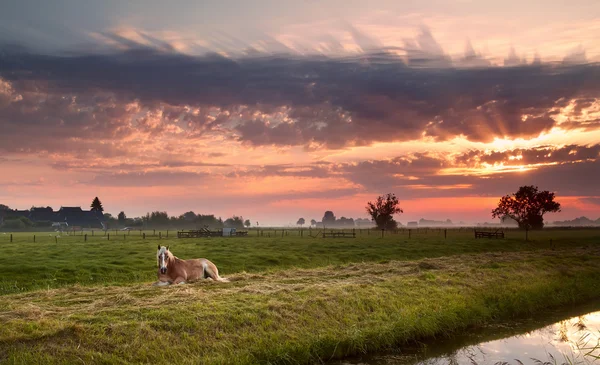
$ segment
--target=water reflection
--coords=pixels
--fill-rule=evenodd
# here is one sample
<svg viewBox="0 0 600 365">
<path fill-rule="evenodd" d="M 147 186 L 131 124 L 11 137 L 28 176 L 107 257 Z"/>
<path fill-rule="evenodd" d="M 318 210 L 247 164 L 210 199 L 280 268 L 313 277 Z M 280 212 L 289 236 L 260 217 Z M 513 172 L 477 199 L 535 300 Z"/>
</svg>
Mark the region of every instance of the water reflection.
<svg viewBox="0 0 600 365">
<path fill-rule="evenodd" d="M 436 342 L 413 348 L 407 348 L 383 355 L 376 355 L 365 358 L 341 361 L 336 364 L 394 365 L 523 365 L 600 364 L 600 317 L 599 304 L 594 304 L 596 311 L 570 316 L 574 313 L 554 312 L 544 314 L 543 319 L 532 318 L 508 324 L 494 326 L 445 341 Z M 567 319 L 558 320 L 568 315 Z"/>
</svg>

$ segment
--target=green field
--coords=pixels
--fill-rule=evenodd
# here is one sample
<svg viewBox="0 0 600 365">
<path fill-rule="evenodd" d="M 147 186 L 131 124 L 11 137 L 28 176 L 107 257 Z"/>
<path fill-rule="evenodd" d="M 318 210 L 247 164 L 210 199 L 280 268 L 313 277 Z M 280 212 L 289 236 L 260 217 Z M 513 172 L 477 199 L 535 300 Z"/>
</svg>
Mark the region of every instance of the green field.
<svg viewBox="0 0 600 365">
<path fill-rule="evenodd" d="M 3 260 L 3 272 L 0 285 L 0 361 L 10 363 L 160 363 L 164 362 L 221 364 L 230 363 L 314 363 L 326 359 L 380 349 L 420 338 L 448 334 L 466 327 L 498 320 L 548 307 L 580 302 L 600 297 L 600 230 L 547 230 L 530 233 L 528 243 L 521 231 L 508 231 L 506 239 L 474 239 L 470 230 L 448 230 L 446 239 L 443 230 L 429 229 L 395 234 L 361 231 L 356 239 L 309 238 L 306 232 L 290 231 L 286 234 L 267 232 L 261 237 L 254 231 L 247 237 L 188 239 L 166 238 L 166 232 L 146 233 L 146 240 L 137 232 L 111 234 L 110 239 L 96 232 L 84 242 L 83 235 L 55 237 L 56 233 L 34 233 L 23 233 L 0 235 Z M 156 244 L 168 245 L 179 258 L 207 257 L 217 265 L 222 276 L 230 278 L 232 283 L 203 282 L 163 288 L 149 286 L 156 278 Z"/>
</svg>

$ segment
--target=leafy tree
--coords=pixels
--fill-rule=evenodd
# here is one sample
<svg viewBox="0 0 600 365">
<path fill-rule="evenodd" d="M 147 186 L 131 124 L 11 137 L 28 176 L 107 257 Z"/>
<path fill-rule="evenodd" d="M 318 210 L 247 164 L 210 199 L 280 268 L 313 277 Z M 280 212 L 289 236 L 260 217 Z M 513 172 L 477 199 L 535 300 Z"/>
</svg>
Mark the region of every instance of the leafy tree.
<svg viewBox="0 0 600 365">
<path fill-rule="evenodd" d="M 25 229 L 26 227 L 25 223 L 22 220 L 18 219 L 13 219 L 9 220 L 5 220 L 2 225 L 2 228 L 9 229 Z"/>
<path fill-rule="evenodd" d="M 243 229 L 244 227 L 244 221 L 242 217 L 240 216 L 231 216 L 233 217 L 227 219 L 223 222 L 224 227 L 230 228 Z"/>
<path fill-rule="evenodd" d="M 190 211 L 185 213 L 181 216 L 182 220 L 189 221 L 193 221 L 197 219 L 197 215 L 192 211 Z"/>
<path fill-rule="evenodd" d="M 206 227 L 210 229 L 218 229 L 223 227 L 223 223 L 221 219 L 219 217 L 218 219 L 213 215 L 203 215 L 199 214 L 198 216 L 197 214 L 196 224 L 200 227 Z"/>
<path fill-rule="evenodd" d="M 322 222 L 324 226 L 328 226 L 330 227 L 334 225 L 335 225 L 336 219 L 336 218 L 333 212 L 331 211 L 326 211 L 322 219 Z"/>
<path fill-rule="evenodd" d="M 119 224 L 123 225 L 124 223 L 125 225 L 126 220 L 126 216 L 124 212 L 125 211 L 121 211 L 118 215 L 118 220 Z"/>
<path fill-rule="evenodd" d="M 366 208 L 367 212 L 372 218 L 378 229 L 397 229 L 397 223 L 393 218 L 393 214 L 403 213 L 403 210 L 399 206 L 399 202 L 394 193 L 388 193 L 387 195 L 378 197 L 374 203 L 368 201 Z"/>
<path fill-rule="evenodd" d="M 251 223 L 249 219 L 246 219 L 244 223 L 244 224 L 248 229 L 251 225 Z"/>
<path fill-rule="evenodd" d="M 108 213 L 104 213 L 103 215 L 107 229 L 109 227 L 116 227 L 118 222 L 118 220 L 111 215 L 113 214 Z"/>
<path fill-rule="evenodd" d="M 154 227 L 166 227 L 168 226 L 170 221 L 167 212 L 163 211 L 163 212 L 159 211 L 155 211 L 150 213 L 149 224 Z"/>
<path fill-rule="evenodd" d="M 353 218 L 340 217 L 336 222 L 336 224 L 338 227 L 345 228 L 354 228 L 355 226 L 355 222 Z"/>
<path fill-rule="evenodd" d="M 505 219 L 508 217 L 514 219 L 522 229 L 540 229 L 544 227 L 543 215 L 548 212 L 560 212 L 560 203 L 556 202 L 554 193 L 547 191 L 539 191 L 537 186 L 521 186 L 518 191 L 511 196 L 509 195 L 503 196 L 498 203 L 498 207 L 491 211 L 494 218 L 499 217 Z"/>
<path fill-rule="evenodd" d="M 297 225 L 303 226 L 305 223 L 305 219 L 303 218 L 299 218 L 298 222 L 297 220 Z"/>
<path fill-rule="evenodd" d="M 11 209 L 7 206 L 3 204 L 0 204 L 0 211 L 7 211 Z"/>
<path fill-rule="evenodd" d="M 357 218 L 355 221 L 356 226 L 361 227 L 372 227 L 373 225 L 373 221 L 369 219 L 363 218 Z"/>
<path fill-rule="evenodd" d="M 311 219 L 310 224 L 311 222 L 311 226 L 316 226 L 317 222 L 315 219 Z"/>
<path fill-rule="evenodd" d="M 95 197 L 91 205 L 91 209 L 92 211 L 96 211 L 103 212 L 104 210 L 102 204 L 99 199 L 98 197 Z"/>
</svg>

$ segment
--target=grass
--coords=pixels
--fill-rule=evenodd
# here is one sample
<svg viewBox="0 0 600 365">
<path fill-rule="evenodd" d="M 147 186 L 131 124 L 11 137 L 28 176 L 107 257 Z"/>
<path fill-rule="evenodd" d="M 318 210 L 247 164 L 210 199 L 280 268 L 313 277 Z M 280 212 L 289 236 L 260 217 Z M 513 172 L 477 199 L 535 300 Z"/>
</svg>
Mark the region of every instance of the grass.
<svg viewBox="0 0 600 365">
<path fill-rule="evenodd" d="M 255 237 L 256 232 L 251 232 L 251 237 L 186 239 L 173 238 L 174 232 L 170 232 L 171 237 L 159 239 L 157 234 L 151 237 L 152 231 L 147 232 L 146 239 L 142 239 L 139 232 L 132 232 L 124 237 L 122 232 L 111 234 L 110 240 L 96 232 L 94 236 L 88 235 L 87 243 L 82 236 L 62 236 L 55 239 L 56 233 L 35 233 L 37 242 L 33 243 L 33 233 L 15 233 L 11 244 L 8 234 L 0 234 L 0 246 L 5 260 L 0 285 L 0 295 L 33 290 L 63 287 L 75 284 L 84 285 L 126 285 L 154 280 L 156 276 L 155 252 L 157 244 L 170 246 L 175 255 L 182 258 L 206 257 L 215 263 L 224 276 L 240 272 L 259 272 L 294 268 L 311 268 L 362 261 L 371 262 L 384 262 L 390 260 L 414 260 L 429 257 L 438 257 L 469 253 L 496 252 L 513 252 L 552 248 L 566 248 L 584 245 L 600 245 L 600 230 L 580 230 L 546 231 L 530 233 L 530 242 L 524 242 L 523 231 L 508 231 L 506 240 L 492 239 L 474 239 L 471 231 L 448 230 L 447 240 L 441 230 L 413 231 L 409 240 L 407 232 L 387 235 L 381 239 L 381 233 L 362 231 L 356 239 L 315 239 L 305 236 L 300 238 L 297 231 L 287 231 L 291 235 L 282 237 L 279 229 L 277 236 L 271 231 L 273 237 Z M 164 238 L 167 232 L 161 232 Z"/>
<path fill-rule="evenodd" d="M 429 234 L 410 238 L 392 235 L 387 238 L 360 237 L 355 240 L 331 240 L 294 237 L 187 240 L 161 240 L 161 244 L 171 244 L 174 253 L 181 257 L 209 257 L 232 282 L 227 284 L 204 281 L 188 285 L 159 288 L 147 285 L 155 278 L 155 250 L 158 239 L 77 242 L 78 238 L 68 237 L 58 241 L 30 243 L 25 235 L 15 236 L 13 244 L 1 242 L 5 265 L 4 285 L 13 279 L 21 292 L 0 295 L 0 363 L 32 363 L 62 364 L 83 363 L 127 364 L 132 363 L 233 364 L 291 364 L 314 363 L 353 354 L 375 351 L 418 339 L 449 335 L 463 329 L 550 307 L 583 302 L 600 296 L 600 248 L 597 231 L 553 231 L 551 245 L 545 231 L 529 236 L 535 241 L 524 243 L 517 232 L 506 240 L 473 240 L 467 233 L 452 232 L 445 241 L 443 235 Z M 78 281 L 91 273 L 97 280 Z M 52 268 L 54 279 L 44 276 Z"/>
</svg>

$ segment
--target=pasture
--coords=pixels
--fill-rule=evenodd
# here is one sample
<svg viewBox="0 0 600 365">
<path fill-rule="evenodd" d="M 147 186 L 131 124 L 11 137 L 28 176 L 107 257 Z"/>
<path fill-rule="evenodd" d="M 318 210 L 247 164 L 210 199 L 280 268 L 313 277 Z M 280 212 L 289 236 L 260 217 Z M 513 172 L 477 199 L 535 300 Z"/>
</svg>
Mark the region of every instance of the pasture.
<svg viewBox="0 0 600 365">
<path fill-rule="evenodd" d="M 448 230 L 446 239 L 443 230 L 430 230 L 394 233 L 362 232 L 355 238 L 312 238 L 294 231 L 259 237 L 252 231 L 248 237 L 186 239 L 146 234 L 145 240 L 137 231 L 125 236 L 121 232 L 108 238 L 100 235 L 54 237 L 55 233 L 36 233 L 35 244 L 30 233 L 14 234 L 12 244 L 7 236 L 0 234 L 0 244 L 4 260 L 0 291 L 0 362 L 13 363 L 197 363 L 213 364 L 310 363 L 383 348 L 430 336 L 448 335 L 460 329 L 535 311 L 545 307 L 581 302 L 600 297 L 600 230 L 547 230 L 530 233 L 528 243 L 521 231 L 506 231 L 506 239 L 475 239 L 472 230 Z M 181 258 L 205 257 L 217 264 L 221 276 L 232 279 L 231 283 L 202 282 L 158 289 L 149 285 L 156 277 L 156 244 L 169 245 L 174 254 Z"/>
<path fill-rule="evenodd" d="M 87 231 L 87 241 L 80 232 L 75 235 L 60 235 L 55 232 L 30 232 L 14 233 L 12 244 L 10 234 L 0 234 L 0 246 L 6 260 L 3 268 L 4 274 L 0 278 L 0 295 L 38 289 L 47 289 L 77 284 L 86 286 L 93 285 L 123 285 L 153 281 L 156 277 L 156 244 L 168 246 L 180 258 L 205 257 L 214 262 L 225 277 L 231 273 L 271 271 L 292 268 L 311 268 L 355 262 L 378 262 L 394 260 L 411 260 L 469 253 L 494 252 L 508 252 L 549 248 L 565 248 L 600 243 L 600 230 L 548 230 L 530 233 L 530 240 L 525 243 L 523 231 L 508 230 L 506 239 L 475 239 L 471 229 L 448 229 L 444 239 L 444 229 L 412 229 L 410 236 L 407 230 L 394 233 L 386 232 L 382 239 L 380 231 L 357 230 L 357 238 L 311 238 L 305 229 L 301 238 L 299 230 L 281 230 L 264 230 L 261 237 L 257 231 L 251 231 L 249 237 L 217 237 L 193 239 L 176 239 L 176 232 L 156 231 L 108 232 L 108 236 L 98 231 L 93 236 Z M 318 232 L 313 230 L 313 237 Z"/>
</svg>

